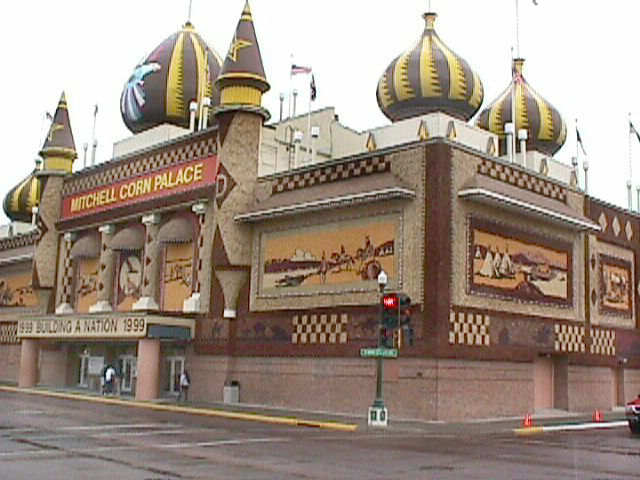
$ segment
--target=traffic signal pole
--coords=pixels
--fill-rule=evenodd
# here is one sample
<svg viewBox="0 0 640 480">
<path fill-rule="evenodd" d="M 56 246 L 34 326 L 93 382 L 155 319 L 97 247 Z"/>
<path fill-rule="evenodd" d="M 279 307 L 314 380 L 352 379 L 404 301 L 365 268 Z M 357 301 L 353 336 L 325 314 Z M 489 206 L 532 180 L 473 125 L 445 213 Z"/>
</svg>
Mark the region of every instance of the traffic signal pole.
<svg viewBox="0 0 640 480">
<path fill-rule="evenodd" d="M 373 404 L 369 409 L 368 414 L 368 425 L 376 427 L 386 427 L 388 424 L 388 411 L 384 404 L 383 395 L 383 358 L 381 354 L 376 357 L 376 395 Z M 380 291 L 379 312 L 378 339 L 378 351 L 384 348 L 383 340 L 384 322 L 385 309 L 384 302 L 384 292 L 388 278 L 385 272 L 381 271 L 377 279 Z"/>
</svg>

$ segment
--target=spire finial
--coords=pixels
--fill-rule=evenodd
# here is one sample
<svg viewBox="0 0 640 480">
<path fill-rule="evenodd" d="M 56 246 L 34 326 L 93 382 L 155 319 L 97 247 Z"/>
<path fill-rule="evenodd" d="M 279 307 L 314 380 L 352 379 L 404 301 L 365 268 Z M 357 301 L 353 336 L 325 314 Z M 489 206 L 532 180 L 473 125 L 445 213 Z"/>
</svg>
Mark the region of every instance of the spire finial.
<svg viewBox="0 0 640 480">
<path fill-rule="evenodd" d="M 191 18 L 192 6 L 192 0 L 189 0 L 189 4 L 188 17 L 188 22 L 190 23 Z"/>
</svg>

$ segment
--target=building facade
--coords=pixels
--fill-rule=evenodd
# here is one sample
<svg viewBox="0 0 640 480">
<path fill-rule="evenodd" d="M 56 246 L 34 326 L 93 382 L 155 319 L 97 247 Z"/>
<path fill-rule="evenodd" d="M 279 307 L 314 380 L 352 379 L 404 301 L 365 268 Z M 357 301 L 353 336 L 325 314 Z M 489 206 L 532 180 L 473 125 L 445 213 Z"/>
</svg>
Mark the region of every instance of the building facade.
<svg viewBox="0 0 640 480">
<path fill-rule="evenodd" d="M 375 392 L 375 362 L 360 356 L 360 349 L 378 344 L 380 292 L 376 279 L 382 270 L 388 275 L 387 291 L 410 295 L 413 342 L 398 334 L 399 359 L 385 361 L 384 396 L 392 416 L 436 420 L 520 415 L 538 409 L 589 411 L 622 405 L 640 390 L 640 337 L 637 324 L 639 285 L 640 221 L 637 215 L 588 196 L 577 185 L 577 171 L 551 158 L 566 138 L 566 127 L 558 112 L 527 85 L 518 59 L 508 90 L 470 123 L 483 102 L 483 85 L 468 63 L 449 49 L 434 31 L 435 14 L 426 14 L 422 40 L 391 63 L 378 83 L 378 102 L 393 124 L 361 133 L 342 126 L 330 108 L 313 113 L 310 120 L 317 130 L 300 141 L 306 118 L 292 118 L 269 124 L 260 99 L 268 87 L 248 2 L 225 60 L 203 44 L 190 24 L 163 42 L 162 55 L 172 49 L 191 59 L 192 72 L 173 64 L 183 57 L 151 54 L 135 71 L 150 81 L 126 85 L 122 99 L 123 118 L 135 136 L 119 145 L 113 160 L 72 174 L 75 147 L 63 95 L 35 171 L 6 196 L 5 211 L 15 221 L 31 222 L 31 227 L 0 239 L 0 380 L 25 387 L 42 386 L 98 390 L 105 365 L 118 366 L 121 393 L 146 401 L 177 392 L 177 376 L 187 367 L 194 399 L 222 401 L 231 386 L 241 402 L 325 411 L 364 414 Z M 167 123 L 184 129 L 166 138 Z M 214 80 L 202 72 L 217 67 Z"/>
</svg>

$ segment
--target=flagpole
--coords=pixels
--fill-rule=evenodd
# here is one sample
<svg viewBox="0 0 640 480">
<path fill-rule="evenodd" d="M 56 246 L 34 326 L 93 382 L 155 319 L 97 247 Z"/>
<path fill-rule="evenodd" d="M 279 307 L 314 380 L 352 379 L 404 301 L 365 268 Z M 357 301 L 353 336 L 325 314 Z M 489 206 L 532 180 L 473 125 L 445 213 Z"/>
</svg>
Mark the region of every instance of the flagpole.
<svg viewBox="0 0 640 480">
<path fill-rule="evenodd" d="M 632 173 L 631 144 L 631 115 L 629 111 L 628 118 L 629 125 L 628 144 L 629 170 L 629 179 L 627 183 L 628 197 L 628 201 L 629 211 L 632 211 Z"/>
<path fill-rule="evenodd" d="M 515 60 L 513 57 L 513 48 L 511 49 L 512 57 L 512 81 L 511 104 L 511 121 L 513 125 L 514 132 L 512 136 L 512 149 L 513 157 L 512 159 L 514 163 L 517 163 L 516 138 L 517 131 L 516 120 L 516 108 L 515 104 L 516 96 Z"/>
<path fill-rule="evenodd" d="M 291 118 L 291 112 L 292 104 L 291 100 L 292 88 L 293 66 L 293 55 L 291 52 L 290 57 L 290 63 L 289 67 L 290 71 L 289 88 L 288 97 L 288 118 Z"/>
<path fill-rule="evenodd" d="M 311 105 L 311 96 L 312 98 L 311 84 L 309 81 L 309 97 L 307 121 L 307 163 L 311 163 Z M 306 75 L 308 80 L 311 72 Z"/>
</svg>

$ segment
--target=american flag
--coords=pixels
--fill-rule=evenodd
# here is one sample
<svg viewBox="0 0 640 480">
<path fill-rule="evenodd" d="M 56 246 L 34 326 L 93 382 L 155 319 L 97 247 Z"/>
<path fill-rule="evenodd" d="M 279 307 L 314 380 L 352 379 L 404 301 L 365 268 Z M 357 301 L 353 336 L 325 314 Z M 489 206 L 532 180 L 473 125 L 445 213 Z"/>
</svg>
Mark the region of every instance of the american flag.
<svg viewBox="0 0 640 480">
<path fill-rule="evenodd" d="M 309 67 L 302 66 L 293 64 L 291 67 L 291 75 L 304 74 L 310 74 L 313 70 Z"/>
</svg>

